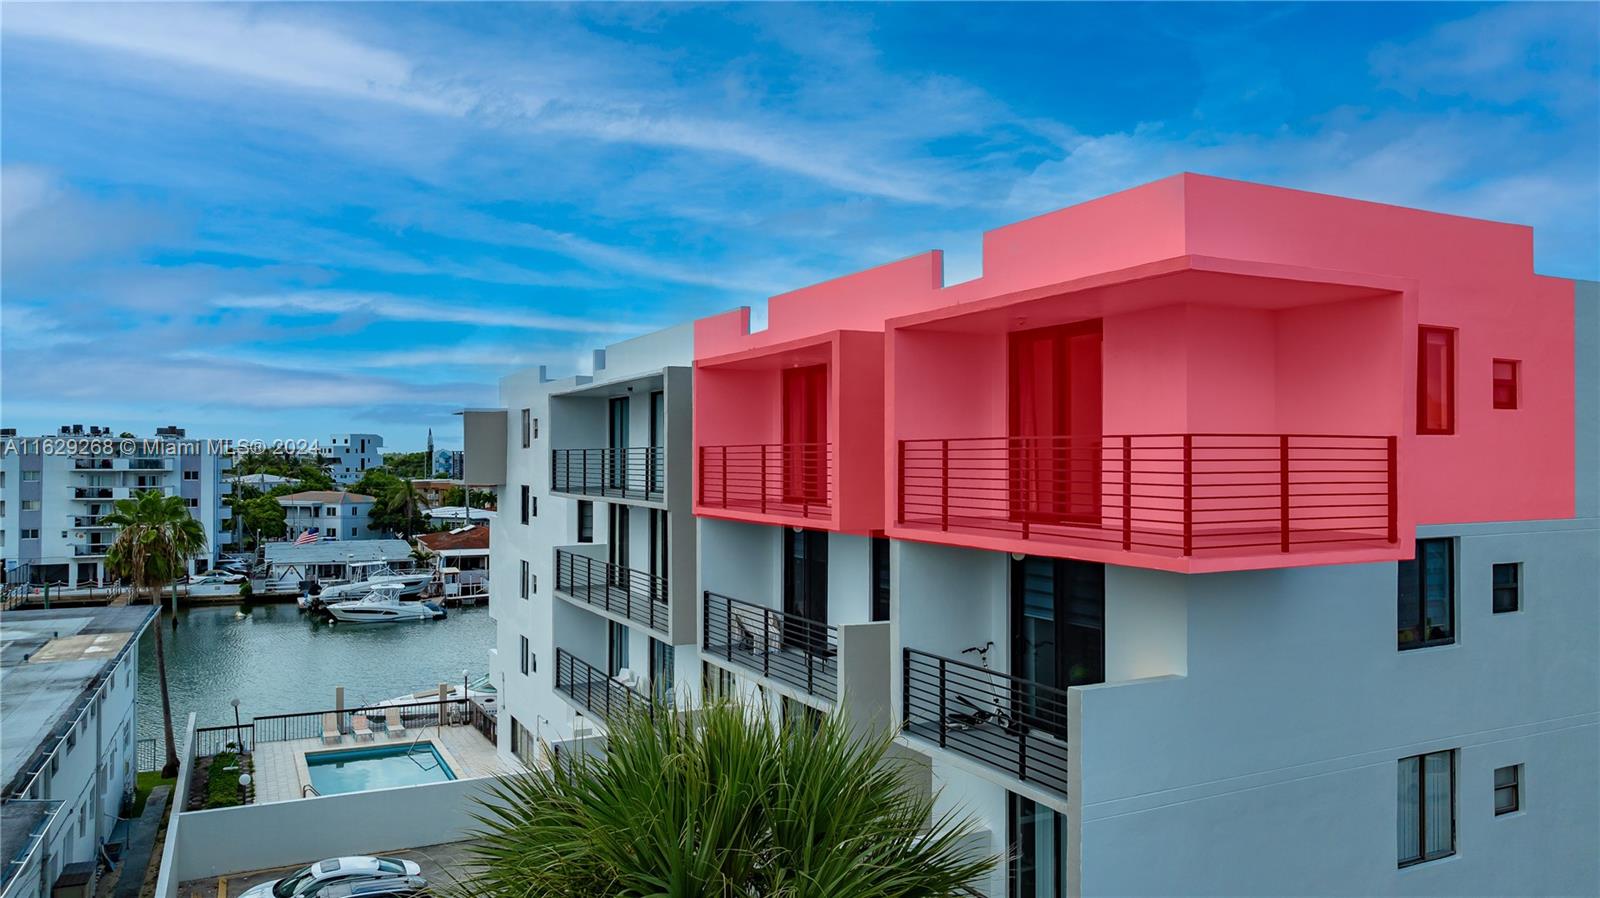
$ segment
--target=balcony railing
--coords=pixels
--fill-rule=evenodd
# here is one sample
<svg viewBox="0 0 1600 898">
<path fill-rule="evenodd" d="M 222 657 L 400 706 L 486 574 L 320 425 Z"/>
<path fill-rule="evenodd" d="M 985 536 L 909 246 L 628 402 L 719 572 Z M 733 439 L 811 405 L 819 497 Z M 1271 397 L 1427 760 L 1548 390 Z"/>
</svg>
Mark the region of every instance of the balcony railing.
<svg viewBox="0 0 1600 898">
<path fill-rule="evenodd" d="M 79 516 L 74 516 L 74 526 L 78 528 L 96 528 L 103 527 L 108 528 L 114 526 L 102 522 L 105 515 L 95 515 L 83 516 Z"/>
<path fill-rule="evenodd" d="M 112 469 L 113 465 L 111 459 L 107 458 L 100 459 L 90 458 L 75 458 L 73 464 L 74 470 L 95 470 L 100 469 L 107 470 Z"/>
<path fill-rule="evenodd" d="M 638 713 L 653 714 L 654 706 L 649 698 L 622 685 L 599 669 L 585 662 L 563 649 L 557 647 L 555 681 L 555 688 L 598 719 L 612 723 L 625 713 Z"/>
<path fill-rule="evenodd" d="M 663 501 L 665 493 L 665 451 L 657 447 L 630 447 L 625 448 L 571 449 L 552 449 L 551 472 L 551 489 L 555 492 L 610 498 L 632 499 L 646 501 Z"/>
<path fill-rule="evenodd" d="M 76 499 L 109 499 L 113 498 L 113 489 L 105 487 L 74 487 L 72 496 Z"/>
<path fill-rule="evenodd" d="M 1067 789 L 1067 691 L 965 662 L 907 648 L 903 650 L 902 706 L 905 732 L 1024 781 L 1034 783 L 1065 796 Z"/>
<path fill-rule="evenodd" d="M 555 589 L 577 601 L 642 624 L 664 635 L 668 633 L 670 617 L 668 601 L 668 585 L 665 578 L 559 548 L 556 552 Z"/>
<path fill-rule="evenodd" d="M 100 556 L 106 554 L 110 544 L 90 544 L 88 545 L 75 545 L 73 548 L 73 554 L 77 557 L 91 557 Z"/>
<path fill-rule="evenodd" d="M 704 648 L 711 655 L 742 666 L 768 679 L 783 683 L 829 701 L 836 700 L 838 634 L 837 627 L 708 591 L 704 595 Z"/>
<path fill-rule="evenodd" d="M 832 452 L 830 443 L 786 443 L 701 446 L 699 458 L 699 501 L 702 506 L 805 518 L 825 518 L 830 515 L 832 502 L 831 481 Z"/>
<path fill-rule="evenodd" d="M 1083 437 L 921 439 L 898 443 L 898 523 L 905 527 L 1001 536 L 1177 556 L 1268 550 L 1287 552 L 1304 547 L 1338 548 L 1391 544 L 1397 542 L 1396 437 L 1388 436 L 1278 434 L 1156 434 Z"/>
</svg>

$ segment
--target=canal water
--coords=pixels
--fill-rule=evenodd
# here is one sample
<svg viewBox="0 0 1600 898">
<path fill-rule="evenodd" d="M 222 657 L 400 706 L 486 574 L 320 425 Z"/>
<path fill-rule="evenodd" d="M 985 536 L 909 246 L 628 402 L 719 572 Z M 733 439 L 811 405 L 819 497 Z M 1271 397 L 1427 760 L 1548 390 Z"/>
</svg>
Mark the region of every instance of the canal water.
<svg viewBox="0 0 1600 898">
<path fill-rule="evenodd" d="M 233 724 L 232 698 L 239 698 L 241 719 L 280 713 L 319 711 L 334 708 L 336 686 L 345 686 L 347 707 L 386 699 L 446 682 L 460 683 L 465 669 L 475 678 L 487 672 L 488 654 L 494 643 L 494 626 L 486 608 L 451 609 L 444 620 L 379 624 L 333 624 L 317 622 L 290 603 L 194 607 L 161 617 L 174 727 L 179 739 L 186 714 L 195 712 L 198 726 Z M 161 709 L 153 633 L 147 631 L 140 644 L 139 738 L 161 738 Z"/>
</svg>

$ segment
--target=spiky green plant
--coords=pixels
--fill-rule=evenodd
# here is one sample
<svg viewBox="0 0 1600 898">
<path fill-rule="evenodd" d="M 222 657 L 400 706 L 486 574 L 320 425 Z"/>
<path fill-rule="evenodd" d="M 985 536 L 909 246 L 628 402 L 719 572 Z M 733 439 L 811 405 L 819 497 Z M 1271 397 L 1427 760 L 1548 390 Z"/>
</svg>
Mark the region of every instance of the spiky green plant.
<svg viewBox="0 0 1600 898">
<path fill-rule="evenodd" d="M 905 762 L 892 754 L 890 735 L 863 736 L 830 715 L 815 727 L 801 722 L 776 727 L 767 716 L 726 702 L 691 712 L 659 709 L 653 718 L 639 713 L 611 728 L 603 756 L 579 755 L 503 779 L 485 801 L 475 859 L 482 871 L 458 886 L 458 894 L 489 898 L 648 896 L 743 898 L 872 898 L 971 895 L 971 886 L 990 871 L 997 858 L 973 856 L 962 842 L 974 830 L 971 820 L 933 814 L 933 797 L 914 788 Z"/>
<path fill-rule="evenodd" d="M 162 606 L 160 592 L 162 585 L 173 584 L 174 608 L 176 613 L 176 581 L 185 571 L 187 559 L 205 552 L 207 543 L 204 527 L 189 514 L 182 497 L 162 494 L 159 490 L 148 490 L 128 499 L 117 500 L 113 511 L 102 518 L 102 522 L 120 528 L 107 552 L 106 567 L 112 575 L 130 581 L 136 590 L 151 589 L 158 616 L 154 629 L 156 655 L 167 757 L 162 772 L 164 778 L 175 776 L 179 765 L 174 738 L 160 615 Z"/>
</svg>

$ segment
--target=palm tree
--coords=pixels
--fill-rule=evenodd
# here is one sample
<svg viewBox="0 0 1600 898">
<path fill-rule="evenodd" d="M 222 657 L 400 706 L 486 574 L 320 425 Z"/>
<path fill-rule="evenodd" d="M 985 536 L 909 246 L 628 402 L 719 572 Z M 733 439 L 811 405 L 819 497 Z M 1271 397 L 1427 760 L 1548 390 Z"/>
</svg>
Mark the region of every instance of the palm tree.
<svg viewBox="0 0 1600 898">
<path fill-rule="evenodd" d="M 535 896 L 691 896 L 811 898 L 970 895 L 998 858 L 974 856 L 962 843 L 975 830 L 971 820 L 933 814 L 933 798 L 912 788 L 905 762 L 890 756 L 891 735 L 860 736 L 831 715 L 818 722 L 796 721 L 781 727 L 735 704 L 717 703 L 692 713 L 659 707 L 653 716 L 635 714 L 611 727 L 603 757 L 579 754 L 502 779 L 485 800 L 474 855 L 482 871 L 459 886 L 461 895 L 488 898 Z"/>
<path fill-rule="evenodd" d="M 403 515 L 402 538 L 409 540 L 415 523 L 417 496 L 413 481 L 408 478 L 399 481 L 393 488 L 387 498 L 386 504 L 391 515 Z"/>
<path fill-rule="evenodd" d="M 206 550 L 206 535 L 200 523 L 189 514 L 182 498 L 150 490 L 115 503 L 114 511 L 103 518 L 104 522 L 121 528 L 107 552 L 108 573 L 131 581 L 136 590 L 151 589 L 153 602 L 157 605 L 157 619 L 154 631 L 166 750 L 162 776 L 168 778 L 176 775 L 179 766 L 174 738 L 160 614 L 163 609 L 161 586 L 172 583 L 174 613 L 177 605 L 176 581 L 184 572 L 187 559 Z"/>
</svg>

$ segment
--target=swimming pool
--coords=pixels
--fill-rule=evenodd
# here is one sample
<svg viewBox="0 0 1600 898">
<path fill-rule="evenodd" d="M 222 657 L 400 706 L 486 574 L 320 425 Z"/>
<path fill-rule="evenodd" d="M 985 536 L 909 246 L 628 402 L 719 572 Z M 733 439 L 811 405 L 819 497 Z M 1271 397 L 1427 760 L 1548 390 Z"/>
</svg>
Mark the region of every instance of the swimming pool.
<svg viewBox="0 0 1600 898">
<path fill-rule="evenodd" d="M 305 754 L 311 784 L 320 795 L 328 795 L 447 781 L 457 778 L 432 742 L 396 745 Z"/>
</svg>

